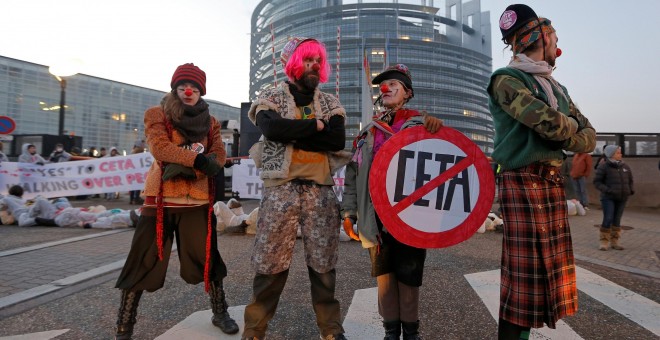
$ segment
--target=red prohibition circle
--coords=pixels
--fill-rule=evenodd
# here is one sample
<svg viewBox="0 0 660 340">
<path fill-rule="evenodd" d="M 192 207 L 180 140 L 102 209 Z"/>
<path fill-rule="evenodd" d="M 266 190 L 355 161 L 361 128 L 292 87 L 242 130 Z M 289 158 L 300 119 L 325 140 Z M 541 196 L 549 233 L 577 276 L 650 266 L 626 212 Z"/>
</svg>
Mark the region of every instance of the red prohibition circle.
<svg viewBox="0 0 660 340">
<path fill-rule="evenodd" d="M 10 134 L 15 130 L 16 126 L 16 125 L 15 121 L 11 118 L 7 116 L 0 116 L 0 134 Z"/>
<path fill-rule="evenodd" d="M 469 239 L 478 229 L 482 225 L 491 209 L 494 200 L 495 188 L 493 171 L 488 160 L 478 146 L 460 132 L 452 128 L 444 127 L 434 134 L 429 133 L 424 127 L 419 126 L 403 130 L 392 137 L 380 148 L 373 162 L 369 176 L 369 190 L 375 210 L 385 227 L 398 241 L 411 246 L 421 248 L 442 248 L 451 246 Z M 463 222 L 449 230 L 437 232 L 427 232 L 411 227 L 399 217 L 399 213 L 416 201 L 469 166 L 475 166 L 479 184 L 479 193 L 475 206 Z M 406 146 L 427 139 L 439 139 L 453 144 L 466 154 L 465 158 L 435 178 L 431 180 L 404 199 L 396 204 L 392 205 L 387 195 L 386 180 L 391 160 Z"/>
</svg>

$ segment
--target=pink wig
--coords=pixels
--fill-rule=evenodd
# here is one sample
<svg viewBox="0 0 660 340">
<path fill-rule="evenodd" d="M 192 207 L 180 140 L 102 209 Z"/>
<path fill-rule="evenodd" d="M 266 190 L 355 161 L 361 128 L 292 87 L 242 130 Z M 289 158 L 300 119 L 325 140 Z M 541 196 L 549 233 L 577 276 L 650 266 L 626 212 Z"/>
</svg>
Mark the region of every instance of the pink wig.
<svg viewBox="0 0 660 340">
<path fill-rule="evenodd" d="M 330 66 L 327 61 L 327 55 L 326 50 L 323 44 L 315 40 L 310 40 L 304 42 L 297 47 L 287 62 L 284 70 L 290 81 L 295 81 L 296 79 L 300 79 L 305 70 L 304 61 L 307 58 L 312 58 L 318 55 L 321 59 L 319 73 L 319 81 L 323 83 L 327 82 L 330 72 Z"/>
</svg>

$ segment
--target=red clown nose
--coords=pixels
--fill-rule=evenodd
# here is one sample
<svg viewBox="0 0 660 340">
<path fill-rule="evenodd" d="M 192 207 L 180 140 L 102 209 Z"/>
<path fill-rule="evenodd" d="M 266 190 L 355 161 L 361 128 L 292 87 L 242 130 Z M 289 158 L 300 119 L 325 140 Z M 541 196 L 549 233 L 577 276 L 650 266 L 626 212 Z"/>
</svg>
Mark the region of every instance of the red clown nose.
<svg viewBox="0 0 660 340">
<path fill-rule="evenodd" d="M 318 72 L 320 70 L 321 66 L 317 63 L 318 64 L 314 64 L 312 67 L 312 71 L 313 70 Z"/>
<path fill-rule="evenodd" d="M 560 57 L 562 54 L 562 50 L 559 48 L 557 48 L 556 51 L 556 57 Z"/>
<path fill-rule="evenodd" d="M 380 86 L 380 89 L 381 93 L 389 92 L 389 87 L 385 84 L 384 84 Z"/>
<path fill-rule="evenodd" d="M 187 96 L 192 96 L 193 92 L 192 89 L 188 88 L 187 88 L 184 93 Z"/>
</svg>

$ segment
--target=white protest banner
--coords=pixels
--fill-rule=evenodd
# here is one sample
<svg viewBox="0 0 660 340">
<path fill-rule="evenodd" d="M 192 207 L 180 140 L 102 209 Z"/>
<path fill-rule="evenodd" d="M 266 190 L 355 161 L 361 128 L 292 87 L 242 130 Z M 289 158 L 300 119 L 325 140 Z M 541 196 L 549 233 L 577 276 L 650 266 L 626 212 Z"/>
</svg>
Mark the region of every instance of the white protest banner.
<svg viewBox="0 0 660 340">
<path fill-rule="evenodd" d="M 252 159 L 241 159 L 239 164 L 234 164 L 232 167 L 232 192 L 237 192 L 240 198 L 245 199 L 260 199 L 263 192 L 263 181 L 259 178 L 260 170 L 256 166 Z"/>
<path fill-rule="evenodd" d="M 397 133 L 386 142 L 377 153 L 370 171 L 369 186 L 371 196 L 376 212 L 387 229 L 400 242 L 419 248 L 436 248 L 447 247 L 464 241 L 471 237 L 481 225 L 492 207 L 495 188 L 493 172 L 489 162 L 478 146 L 458 131 L 444 126 L 434 134 L 429 133 L 424 127 L 413 127 Z"/>
<path fill-rule="evenodd" d="M 232 167 L 232 192 L 237 192 L 239 197 L 242 199 L 261 199 L 264 187 L 263 182 L 259 177 L 260 171 L 255 165 L 254 161 L 251 159 L 241 159 L 239 164 L 234 164 Z M 345 167 L 342 167 L 333 177 L 335 184 L 333 188 L 340 202 L 342 200 L 344 189 Z"/>
<path fill-rule="evenodd" d="M 6 195 L 9 188 L 14 185 L 19 185 L 23 187 L 25 192 L 23 198 L 29 199 L 39 195 L 46 198 L 84 195 L 111 192 L 122 192 L 143 189 L 147 172 L 153 161 L 153 156 L 149 153 L 141 153 L 126 156 L 110 157 L 95 159 L 63 162 L 40 165 L 26 163 L 4 162 L 0 163 L 0 194 Z"/>
</svg>

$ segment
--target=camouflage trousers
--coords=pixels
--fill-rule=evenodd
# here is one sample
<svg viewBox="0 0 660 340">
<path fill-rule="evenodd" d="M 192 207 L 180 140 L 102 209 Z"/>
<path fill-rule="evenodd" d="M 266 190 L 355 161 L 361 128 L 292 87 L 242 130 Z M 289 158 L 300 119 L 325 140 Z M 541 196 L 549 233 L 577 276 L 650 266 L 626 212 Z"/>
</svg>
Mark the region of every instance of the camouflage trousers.
<svg viewBox="0 0 660 340">
<path fill-rule="evenodd" d="M 318 185 L 310 181 L 299 181 L 295 180 L 279 186 L 265 188 L 260 205 L 252 258 L 252 263 L 257 273 L 262 274 L 276 274 L 288 269 L 291 262 L 298 229 L 300 226 L 304 248 L 306 264 L 316 272 L 325 273 L 333 269 L 337 261 L 337 252 L 339 239 L 340 217 L 338 201 L 331 186 Z"/>
</svg>

